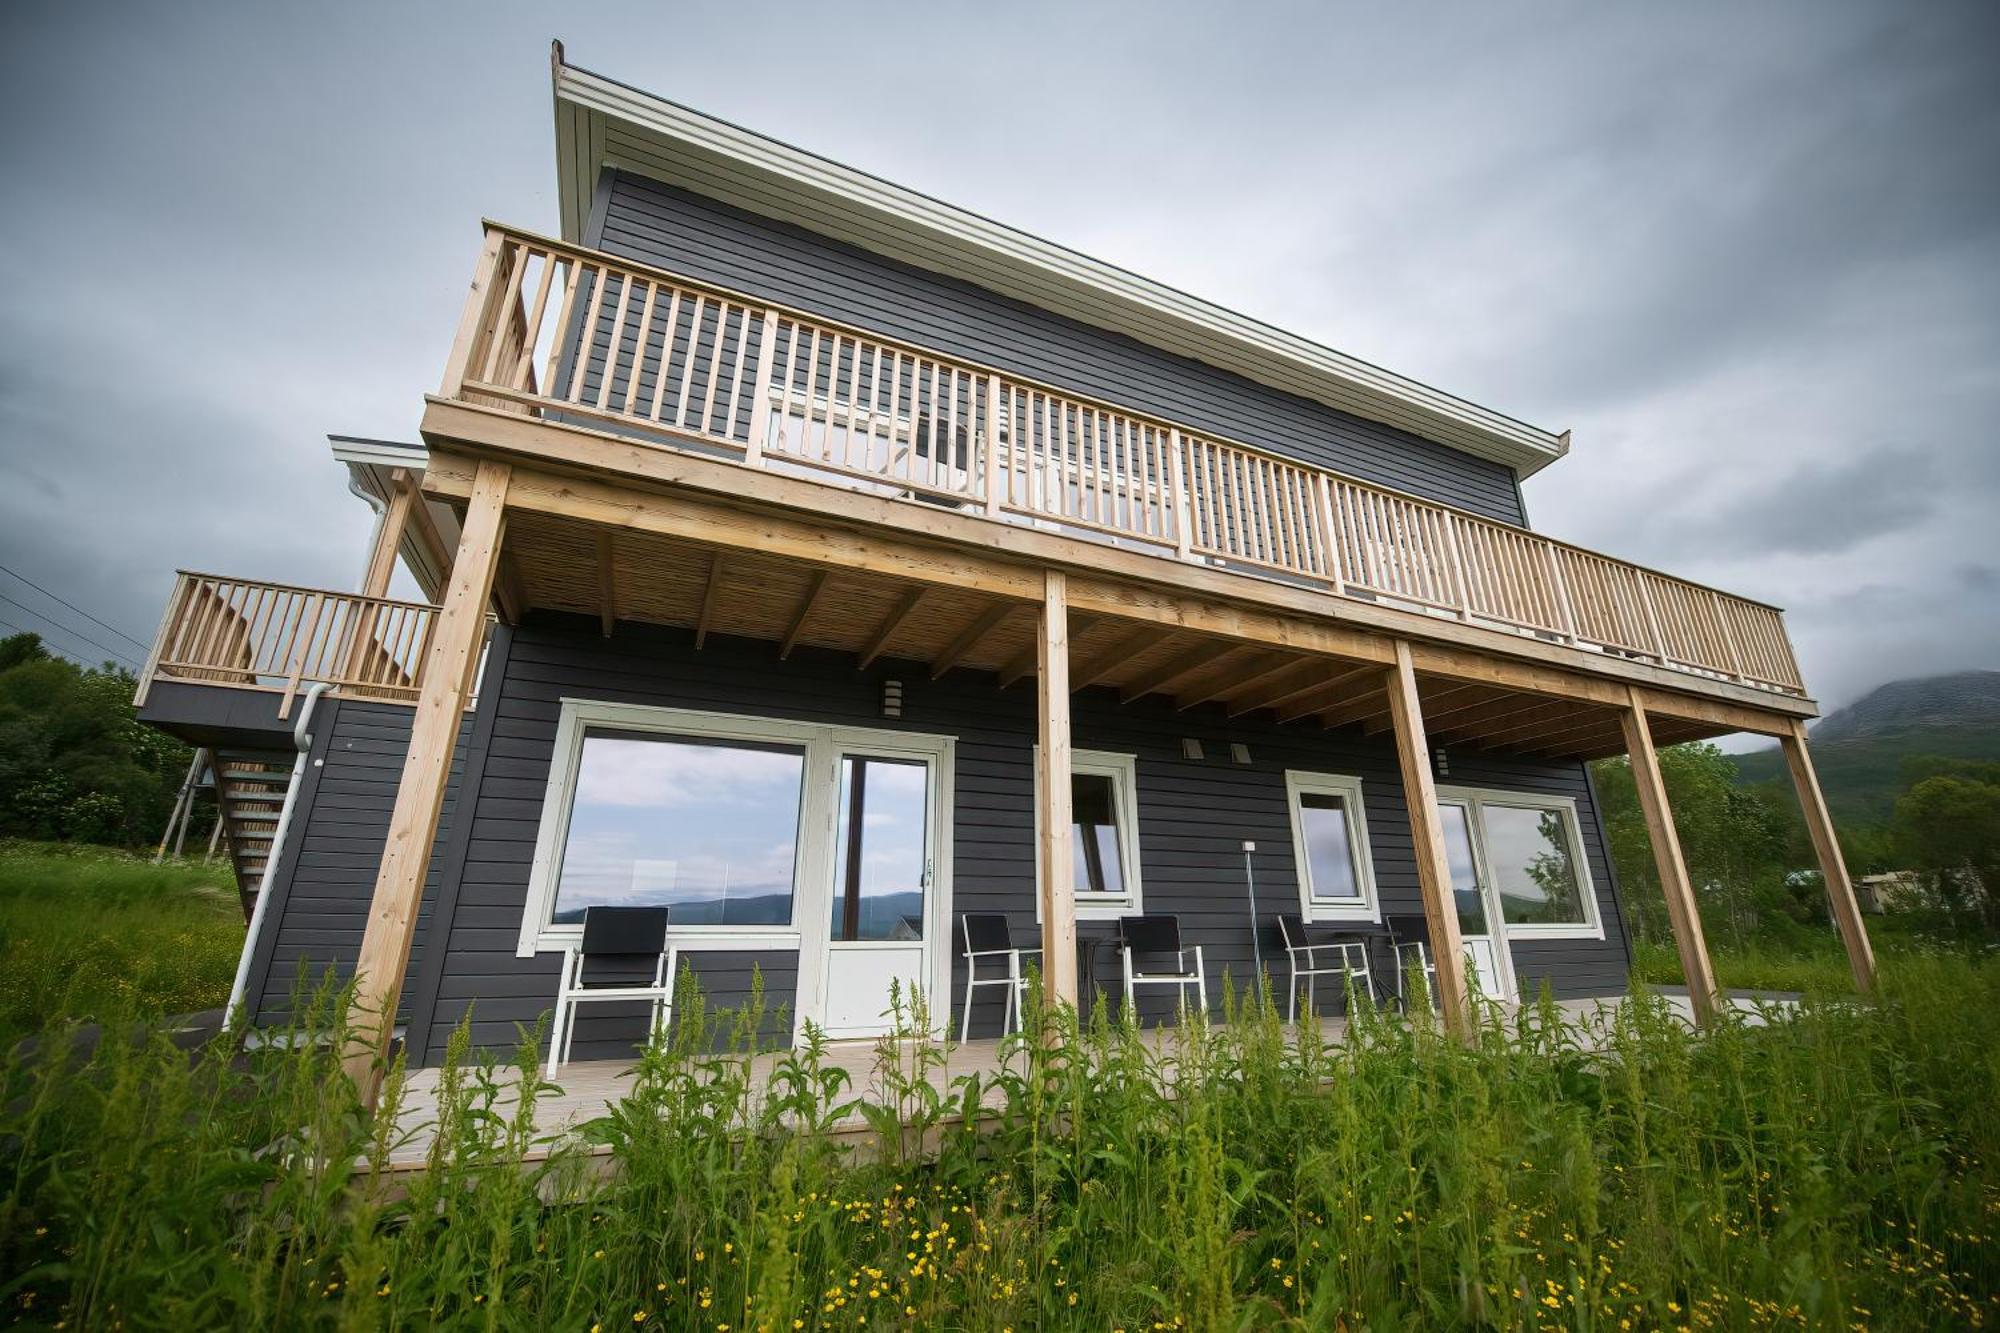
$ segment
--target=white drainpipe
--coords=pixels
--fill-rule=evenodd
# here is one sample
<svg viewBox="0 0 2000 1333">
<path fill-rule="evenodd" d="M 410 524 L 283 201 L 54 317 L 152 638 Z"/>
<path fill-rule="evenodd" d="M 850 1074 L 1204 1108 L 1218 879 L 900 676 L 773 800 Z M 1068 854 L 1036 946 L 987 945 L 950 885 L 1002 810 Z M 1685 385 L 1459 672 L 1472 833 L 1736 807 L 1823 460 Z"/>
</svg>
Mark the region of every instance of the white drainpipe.
<svg viewBox="0 0 2000 1333">
<path fill-rule="evenodd" d="M 232 1033 L 237 1029 L 253 958 L 267 913 L 276 869 L 281 856 L 313 739 L 306 729 L 319 697 L 332 687 L 328 682 L 315 682 L 307 688 L 294 727 L 294 740 L 297 756 L 270 847 L 225 1014 L 225 1023 Z"/>
</svg>

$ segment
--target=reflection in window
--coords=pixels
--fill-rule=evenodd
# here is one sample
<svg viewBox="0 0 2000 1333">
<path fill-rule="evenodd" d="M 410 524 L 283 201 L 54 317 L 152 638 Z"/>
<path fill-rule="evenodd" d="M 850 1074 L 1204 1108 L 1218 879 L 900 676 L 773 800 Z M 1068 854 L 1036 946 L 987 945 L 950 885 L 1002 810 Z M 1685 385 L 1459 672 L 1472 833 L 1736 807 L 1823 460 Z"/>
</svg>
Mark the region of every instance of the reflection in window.
<svg viewBox="0 0 2000 1333">
<path fill-rule="evenodd" d="M 1460 930 L 1463 936 L 1481 937 L 1489 934 L 1474 856 L 1467 806 L 1446 802 L 1439 807 L 1445 846 Z"/>
<path fill-rule="evenodd" d="M 1579 924 L 1586 921 L 1566 820 L 1563 810 L 1482 803 L 1482 822 L 1488 858 L 1506 922 L 1521 924 Z"/>
<path fill-rule="evenodd" d="M 1307 854 L 1307 872 L 1310 896 L 1316 901 L 1357 902 L 1364 898 L 1357 876 L 1347 799 L 1344 795 L 1315 791 L 1301 791 L 1298 796 L 1298 814 Z"/>
<path fill-rule="evenodd" d="M 584 738 L 552 915 L 554 924 L 581 923 L 585 907 L 596 905 L 669 906 L 674 925 L 788 925 L 792 922 L 794 875 L 803 772 L 803 751 L 797 748 L 620 734 L 587 734 Z"/>
<path fill-rule="evenodd" d="M 927 880 L 926 849 L 928 766 L 920 762 L 849 756 L 842 758 L 835 891 L 830 925 L 834 941 L 920 940 L 923 936 L 925 891 Z"/>
<path fill-rule="evenodd" d="M 1072 773 L 1073 881 L 1077 896 L 1092 895 L 1123 897 L 1127 894 L 1117 819 L 1117 795 L 1112 775 L 1100 773 Z"/>
</svg>

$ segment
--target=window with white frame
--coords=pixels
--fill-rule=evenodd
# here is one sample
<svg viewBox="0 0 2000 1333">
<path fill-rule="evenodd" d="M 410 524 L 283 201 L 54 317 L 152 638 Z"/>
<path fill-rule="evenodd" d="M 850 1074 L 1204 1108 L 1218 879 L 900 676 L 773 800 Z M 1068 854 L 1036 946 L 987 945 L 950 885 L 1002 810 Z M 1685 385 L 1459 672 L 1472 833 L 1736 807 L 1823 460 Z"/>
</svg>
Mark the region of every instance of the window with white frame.
<svg viewBox="0 0 2000 1333">
<path fill-rule="evenodd" d="M 1576 803 L 1566 798 L 1473 789 L 1447 789 L 1439 793 L 1462 805 L 1468 814 L 1480 880 L 1491 887 L 1506 933 L 1513 938 L 1601 937 L 1602 929 L 1595 894 L 1583 851 Z"/>
<path fill-rule="evenodd" d="M 1378 910 L 1360 781 L 1355 777 L 1288 770 L 1286 780 L 1301 901 L 1309 920 L 1377 920 Z"/>
<path fill-rule="evenodd" d="M 1137 829 L 1135 755 L 1080 750 L 1071 752 L 1072 881 L 1078 918 L 1105 919 L 1142 911 Z M 1038 799 L 1040 764 L 1036 766 Z"/>
</svg>

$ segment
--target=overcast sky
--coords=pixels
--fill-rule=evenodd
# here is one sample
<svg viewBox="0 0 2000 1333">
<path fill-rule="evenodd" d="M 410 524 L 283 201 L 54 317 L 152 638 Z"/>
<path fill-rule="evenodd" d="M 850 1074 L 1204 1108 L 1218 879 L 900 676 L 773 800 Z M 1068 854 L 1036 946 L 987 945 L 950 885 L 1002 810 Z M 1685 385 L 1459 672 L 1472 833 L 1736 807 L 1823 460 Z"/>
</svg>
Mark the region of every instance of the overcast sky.
<svg viewBox="0 0 2000 1333">
<path fill-rule="evenodd" d="M 147 642 L 178 567 L 346 588 L 358 576 L 370 517 L 327 454 L 327 432 L 413 438 L 422 394 L 438 383 L 485 216 L 556 231 L 548 38 L 563 37 L 571 60 L 1132 268 L 1551 429 L 1573 429 L 1573 453 L 1526 484 L 1532 523 L 1548 533 L 1784 605 L 1810 686 L 1831 707 L 1887 679 L 2000 663 L 2000 6 L 1991 3 L 1219 5 L 606 6 L 105 4 L 14 0 L 0 7 L 0 563 Z M 45 611 L 134 657 L 139 650 L 1 576 L 0 622 L 46 629 Z M 92 659 L 104 654 L 58 631 L 53 642 Z"/>
</svg>

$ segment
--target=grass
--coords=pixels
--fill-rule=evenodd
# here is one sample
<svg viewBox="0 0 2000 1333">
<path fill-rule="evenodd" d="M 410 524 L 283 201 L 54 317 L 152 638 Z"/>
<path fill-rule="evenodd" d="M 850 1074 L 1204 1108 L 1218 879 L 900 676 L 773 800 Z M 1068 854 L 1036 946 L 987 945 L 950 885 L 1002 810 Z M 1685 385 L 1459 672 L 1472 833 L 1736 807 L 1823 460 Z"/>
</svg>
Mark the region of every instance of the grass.
<svg viewBox="0 0 2000 1333">
<path fill-rule="evenodd" d="M 141 1327 L 817 1330 L 843 1329 L 1886 1328 L 1979 1327 L 2000 1313 L 2000 967 L 1943 956 L 1889 959 L 1879 1001 L 1822 998 L 1693 1036 L 1656 1001 L 1637 1000 L 1595 1050 L 1548 1005 L 1488 1019 L 1469 1048 L 1422 1024 L 1364 1017 L 1339 1047 L 1282 1028 L 1268 1011 L 1181 1031 L 1161 1054 L 1123 1026 L 1074 1031 L 1066 1011 L 1045 1016 L 1013 1071 L 934 1094 L 923 1076 L 940 1054 L 928 1041 L 884 1049 L 879 1092 L 862 1102 L 815 1042 L 781 1060 L 759 1089 L 750 1072 L 757 1011 L 715 1019 L 687 992 L 673 1039 L 644 1053 L 627 1100 L 587 1131 L 618 1163 L 604 1176 L 571 1144 L 536 1157 L 535 1100 L 503 1097 L 509 1078 L 537 1087 L 532 1033 L 510 1070 L 469 1058 L 463 1029 L 451 1049 L 428 1170 L 400 1181 L 387 1174 L 401 1071 L 392 1071 L 384 1113 L 368 1119 L 345 1094 L 329 1044 L 186 1057 L 158 1038 L 106 1039 L 87 1062 L 0 1067 L 0 1275 L 0 1307 L 25 1322 Z M 818 1131 L 856 1109 L 877 1129 L 873 1151 L 851 1155 Z M 323 994 L 299 1009 L 336 1014 L 340 997 Z"/>
<path fill-rule="evenodd" d="M 1799 931 L 1789 941 L 1754 941 L 1732 946 L 1711 933 L 1708 942 L 1718 984 L 1726 990 L 1791 992 L 1835 996 L 1851 992 L 1854 984 L 1845 948 L 1831 929 Z M 1866 923 L 1878 960 L 1952 953 L 1955 947 L 1940 936 L 1927 935 L 1894 916 L 1872 918 Z M 1670 940 L 1632 940 L 1633 981 L 1656 985 L 1681 985 L 1684 977 L 1676 948 Z"/>
<path fill-rule="evenodd" d="M 87 846 L 0 841 L 0 1041 L 39 1030 L 55 1019 L 127 1015 L 146 1018 L 218 1007 L 226 1003 L 245 929 L 227 861 L 170 860 L 154 866 L 149 857 Z"/>
</svg>

